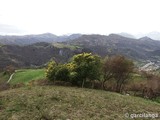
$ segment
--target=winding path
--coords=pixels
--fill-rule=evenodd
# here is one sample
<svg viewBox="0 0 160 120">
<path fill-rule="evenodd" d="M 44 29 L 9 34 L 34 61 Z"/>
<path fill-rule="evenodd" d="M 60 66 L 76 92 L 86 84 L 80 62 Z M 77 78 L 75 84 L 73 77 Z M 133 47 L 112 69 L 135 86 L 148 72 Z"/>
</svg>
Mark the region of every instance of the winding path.
<svg viewBox="0 0 160 120">
<path fill-rule="evenodd" d="M 13 75 L 12 73 L 9 79 L 8 79 L 7 83 L 9 83 L 15 73 L 14 71 Z"/>
<path fill-rule="evenodd" d="M 19 70 L 15 70 L 15 72 L 11 74 L 7 82 L 8 84 L 10 82 L 13 77 L 13 75 Z"/>
</svg>

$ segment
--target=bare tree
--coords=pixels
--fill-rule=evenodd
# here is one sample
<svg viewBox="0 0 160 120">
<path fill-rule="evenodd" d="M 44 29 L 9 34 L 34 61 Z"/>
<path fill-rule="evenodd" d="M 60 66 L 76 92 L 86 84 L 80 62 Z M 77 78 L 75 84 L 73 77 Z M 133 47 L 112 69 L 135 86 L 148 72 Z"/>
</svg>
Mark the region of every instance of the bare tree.
<svg viewBox="0 0 160 120">
<path fill-rule="evenodd" d="M 130 76 L 133 71 L 133 69 L 134 65 L 132 61 L 128 59 L 123 56 L 119 56 L 121 55 L 117 56 L 114 56 L 105 60 L 103 67 L 104 78 L 103 82 L 103 86 L 104 88 L 104 83 L 108 80 L 112 78 L 114 78 L 116 82 L 116 90 L 117 92 L 121 92 L 121 90 L 126 81 L 130 78 Z"/>
</svg>

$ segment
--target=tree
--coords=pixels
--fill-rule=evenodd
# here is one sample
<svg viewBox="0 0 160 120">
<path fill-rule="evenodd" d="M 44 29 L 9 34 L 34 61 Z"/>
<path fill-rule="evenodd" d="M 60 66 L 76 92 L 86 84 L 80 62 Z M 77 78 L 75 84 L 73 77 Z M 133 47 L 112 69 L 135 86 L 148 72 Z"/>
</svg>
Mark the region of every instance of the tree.
<svg viewBox="0 0 160 120">
<path fill-rule="evenodd" d="M 95 79 L 99 79 L 100 75 L 101 64 L 101 60 L 99 56 L 95 55 L 93 55 L 90 53 L 84 53 L 80 54 L 73 56 L 72 61 L 72 65 L 73 63 L 75 67 L 74 68 L 73 73 L 74 71 L 73 76 L 77 78 L 78 79 L 76 80 L 81 82 L 82 89 L 83 88 L 85 83 L 87 79 L 93 82 Z"/>
<path fill-rule="evenodd" d="M 115 57 L 111 57 L 109 63 L 110 61 L 110 66 L 109 68 L 111 72 L 113 77 L 116 81 L 116 90 L 117 92 L 121 92 L 122 86 L 130 77 L 132 72 L 133 72 L 134 65 L 132 61 L 128 59 L 123 56 L 113 56 Z"/>
<path fill-rule="evenodd" d="M 111 58 L 107 57 L 105 57 L 105 59 L 103 61 L 102 71 L 103 73 L 102 85 L 102 89 L 106 88 L 105 87 L 105 85 L 106 81 L 111 80 L 109 79 L 113 78 L 112 66 L 112 62 Z"/>
</svg>

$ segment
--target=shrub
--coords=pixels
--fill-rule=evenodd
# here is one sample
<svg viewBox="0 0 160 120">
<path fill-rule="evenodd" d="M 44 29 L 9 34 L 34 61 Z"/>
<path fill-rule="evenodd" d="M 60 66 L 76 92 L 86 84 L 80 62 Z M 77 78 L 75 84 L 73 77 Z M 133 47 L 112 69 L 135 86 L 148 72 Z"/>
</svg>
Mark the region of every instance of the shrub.
<svg viewBox="0 0 160 120">
<path fill-rule="evenodd" d="M 68 81 L 69 83 L 70 79 L 70 73 L 68 68 L 65 64 L 63 65 L 58 65 L 56 69 L 55 75 L 55 79 L 61 81 Z"/>
<path fill-rule="evenodd" d="M 94 82 L 94 80 L 98 80 L 100 78 L 101 72 L 101 61 L 100 57 L 96 55 L 92 55 L 91 53 L 84 53 L 80 54 L 73 56 L 72 60 L 72 64 L 74 64 L 74 67 L 73 72 L 75 72 L 71 74 L 72 77 L 78 79 L 75 82 L 75 79 L 74 80 L 75 83 L 77 81 L 76 85 L 77 84 L 81 83 L 81 86 L 84 87 L 84 85 L 87 80 L 87 79 L 92 82 Z"/>
<path fill-rule="evenodd" d="M 55 76 L 58 64 L 57 66 L 57 63 L 53 60 L 49 62 L 46 69 L 46 76 L 49 80 L 54 81 L 55 81 Z"/>
</svg>

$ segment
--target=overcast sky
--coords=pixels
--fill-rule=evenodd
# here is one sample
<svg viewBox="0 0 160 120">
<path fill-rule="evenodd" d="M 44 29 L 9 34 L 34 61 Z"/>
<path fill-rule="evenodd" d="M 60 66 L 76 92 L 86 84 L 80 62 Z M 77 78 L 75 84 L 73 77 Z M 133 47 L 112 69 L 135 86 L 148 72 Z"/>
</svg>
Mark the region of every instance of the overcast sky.
<svg viewBox="0 0 160 120">
<path fill-rule="evenodd" d="M 126 32 L 134 34 L 141 32 L 145 33 L 153 31 L 160 31 L 160 0 L 0 0 L 0 34 L 35 34 L 49 32 L 58 35 L 75 33 L 96 34 L 104 34 Z"/>
</svg>

